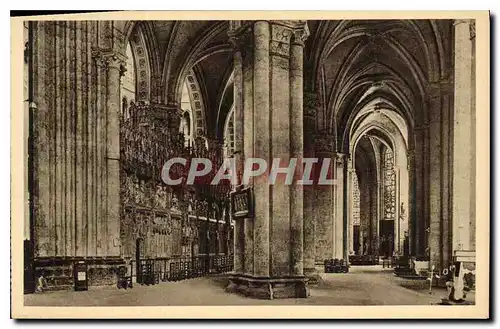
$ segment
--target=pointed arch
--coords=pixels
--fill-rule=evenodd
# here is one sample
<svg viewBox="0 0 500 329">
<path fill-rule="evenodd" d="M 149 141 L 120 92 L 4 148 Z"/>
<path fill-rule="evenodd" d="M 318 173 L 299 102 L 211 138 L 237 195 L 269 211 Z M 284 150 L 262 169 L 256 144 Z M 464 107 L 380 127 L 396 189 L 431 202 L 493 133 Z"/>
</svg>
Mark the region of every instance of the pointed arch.
<svg viewBox="0 0 500 329">
<path fill-rule="evenodd" d="M 151 35 L 152 31 L 146 26 L 148 26 L 146 22 L 131 22 L 125 26 L 125 41 L 124 46 L 130 45 L 131 50 L 134 58 L 135 68 L 136 97 L 135 98 L 137 101 L 150 102 L 152 97 L 152 75 L 151 73 L 155 67 L 157 60 L 156 42 L 154 36 Z"/>
<path fill-rule="evenodd" d="M 206 134 L 207 129 L 205 113 L 205 107 L 204 100 L 200 84 L 195 73 L 191 69 L 185 79 L 185 84 L 189 94 L 193 116 L 193 137 L 196 138 L 196 136 L 202 136 Z"/>
</svg>

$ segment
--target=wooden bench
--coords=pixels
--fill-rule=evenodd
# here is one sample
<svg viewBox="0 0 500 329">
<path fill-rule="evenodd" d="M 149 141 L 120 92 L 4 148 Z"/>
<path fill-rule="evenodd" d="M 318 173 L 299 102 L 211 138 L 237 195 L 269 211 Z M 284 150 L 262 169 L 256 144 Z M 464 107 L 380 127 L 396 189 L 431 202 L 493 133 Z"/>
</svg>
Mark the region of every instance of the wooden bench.
<svg viewBox="0 0 500 329">
<path fill-rule="evenodd" d="M 324 260 L 324 272 L 327 273 L 347 273 L 348 271 L 348 267 L 343 259 L 326 259 L 328 260 Z"/>
</svg>

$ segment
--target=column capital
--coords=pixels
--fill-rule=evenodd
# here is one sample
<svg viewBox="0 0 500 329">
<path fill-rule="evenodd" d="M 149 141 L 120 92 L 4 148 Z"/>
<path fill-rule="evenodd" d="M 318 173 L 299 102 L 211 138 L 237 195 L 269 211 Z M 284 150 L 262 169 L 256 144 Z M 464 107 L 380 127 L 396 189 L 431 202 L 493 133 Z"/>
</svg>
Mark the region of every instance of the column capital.
<svg viewBox="0 0 500 329">
<path fill-rule="evenodd" d="M 475 38 L 476 34 L 475 24 L 475 20 L 472 20 L 470 23 L 469 27 L 470 31 L 470 36 L 471 40 Z"/>
<path fill-rule="evenodd" d="M 125 72 L 125 68 L 126 60 L 117 55 L 113 54 L 109 54 L 104 57 L 106 61 L 108 68 L 116 69 L 120 71 L 120 73 Z"/>
<path fill-rule="evenodd" d="M 348 157 L 348 155 L 344 153 L 336 153 L 336 157 L 335 159 L 337 164 L 345 165 L 343 164 L 347 163 Z"/>
<path fill-rule="evenodd" d="M 106 66 L 106 62 L 100 51 L 95 49 L 92 49 L 91 54 L 92 58 L 95 62 L 97 67 L 104 67 Z"/>
<path fill-rule="evenodd" d="M 278 24 L 274 23 L 270 25 L 271 31 L 271 35 L 269 48 L 270 54 L 282 57 L 288 58 L 290 54 L 290 44 L 292 37 L 293 32 L 292 28 L 286 25 Z"/>
<path fill-rule="evenodd" d="M 304 46 L 305 40 L 308 38 L 310 34 L 308 26 L 306 21 L 300 21 L 299 26 L 298 26 L 293 30 L 292 45 L 295 45 Z"/>
<path fill-rule="evenodd" d="M 126 56 L 114 50 L 106 49 L 92 48 L 92 58 L 95 60 L 98 67 L 113 68 L 119 70 L 121 74 L 125 72 Z"/>
<path fill-rule="evenodd" d="M 455 21 L 454 19 L 453 25 L 456 26 L 463 24 L 468 24 L 469 28 L 469 36 L 470 40 L 474 39 L 476 34 L 475 27 L 475 19 L 456 19 Z"/>
</svg>

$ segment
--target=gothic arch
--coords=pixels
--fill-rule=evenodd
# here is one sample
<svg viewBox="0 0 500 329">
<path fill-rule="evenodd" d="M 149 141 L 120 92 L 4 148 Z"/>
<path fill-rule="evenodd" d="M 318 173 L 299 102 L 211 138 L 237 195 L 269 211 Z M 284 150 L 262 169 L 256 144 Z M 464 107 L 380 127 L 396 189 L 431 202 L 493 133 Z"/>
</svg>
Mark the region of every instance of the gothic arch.
<svg viewBox="0 0 500 329">
<path fill-rule="evenodd" d="M 444 76 L 445 51 L 443 47 L 442 37 L 442 33 L 436 23 L 431 20 L 387 20 L 382 22 L 386 25 L 382 31 L 374 31 L 371 27 L 372 22 L 364 21 L 341 20 L 336 22 L 326 21 L 320 21 L 312 43 L 312 49 L 318 49 L 311 54 L 310 59 L 313 63 L 311 66 L 313 71 L 312 77 L 318 77 L 319 69 L 334 49 L 344 42 L 352 38 L 359 37 L 365 37 L 369 38 L 378 35 L 382 35 L 385 37 L 391 32 L 405 31 L 414 35 L 418 41 L 424 53 L 424 60 L 426 68 L 426 76 L 429 81 L 436 81 Z"/>
<path fill-rule="evenodd" d="M 216 134 L 219 138 L 223 137 L 227 120 L 231 113 L 234 109 L 233 91 L 234 85 L 233 77 L 234 72 L 231 65 L 230 69 L 225 74 L 223 81 L 225 83 L 224 87 L 219 94 L 217 102 L 217 113 L 216 130 Z"/>
<path fill-rule="evenodd" d="M 360 103 L 352 110 L 346 121 L 341 121 L 341 124 L 345 122 L 343 130 L 339 131 L 339 138 L 341 141 L 341 148 L 344 153 L 349 153 L 351 149 L 352 137 L 354 132 L 353 129 L 356 128 L 356 124 L 361 116 L 362 119 L 363 111 L 379 111 L 385 108 L 398 114 L 402 119 L 407 128 L 406 132 L 407 134 L 407 149 L 413 149 L 414 143 L 413 133 L 414 125 L 412 117 L 408 118 L 407 115 L 410 115 L 409 111 L 400 111 L 401 106 L 395 101 L 393 96 L 389 94 L 390 95 L 379 95 L 379 97 L 371 97 Z M 394 122 L 394 118 L 390 120 Z"/>
<path fill-rule="evenodd" d="M 126 47 L 128 43 L 130 43 L 134 57 L 136 73 L 136 100 L 138 101 L 151 102 L 155 97 L 152 86 L 152 72 L 157 69 L 158 57 L 158 53 L 156 43 L 156 39 L 153 34 L 151 28 L 147 22 L 140 22 L 138 23 L 130 21 L 125 25 L 125 32 L 124 47 Z"/>
<path fill-rule="evenodd" d="M 194 139 L 197 136 L 203 136 L 207 133 L 207 129 L 205 111 L 205 107 L 203 93 L 197 78 L 193 70 L 189 70 L 185 80 L 187 87 L 191 103 L 191 107 L 193 112 L 193 129 L 194 127 L 193 135 Z"/>
<path fill-rule="evenodd" d="M 175 22 L 173 29 L 171 38 L 169 40 L 168 47 L 164 63 L 162 80 L 166 90 L 166 97 L 169 103 L 179 103 L 182 92 L 182 85 L 187 75 L 201 55 L 206 56 L 203 51 L 213 38 L 228 28 L 228 21 L 223 21 L 217 22 L 207 26 L 207 23 L 202 21 L 198 24 L 203 24 L 203 32 L 200 33 L 201 28 L 191 28 L 189 32 L 195 41 L 182 45 L 182 49 L 186 51 L 182 57 L 173 63 L 172 59 L 174 50 L 178 52 L 181 50 L 175 49 L 175 45 L 179 38 L 186 38 L 186 34 L 183 31 L 183 24 L 195 24 L 188 21 L 181 22 Z M 215 51 L 221 51 L 220 48 Z"/>
<path fill-rule="evenodd" d="M 318 113 L 319 129 L 335 133 L 339 138 L 341 148 L 345 150 L 346 125 L 349 126 L 349 114 L 366 97 L 385 96 L 394 102 L 398 111 L 405 111 L 404 117 L 413 131 L 413 127 L 425 125 L 428 120 L 428 99 L 430 84 L 443 78 L 446 74 L 444 69 L 447 48 L 443 44 L 442 32 L 439 24 L 430 20 L 379 20 L 375 21 L 339 21 L 333 22 L 319 21 L 310 44 L 312 48 L 307 58 L 306 66 L 311 68 L 313 73 L 305 82 L 308 90 L 316 91 L 319 100 Z M 370 95 L 375 84 L 384 85 L 374 95 Z"/>
</svg>

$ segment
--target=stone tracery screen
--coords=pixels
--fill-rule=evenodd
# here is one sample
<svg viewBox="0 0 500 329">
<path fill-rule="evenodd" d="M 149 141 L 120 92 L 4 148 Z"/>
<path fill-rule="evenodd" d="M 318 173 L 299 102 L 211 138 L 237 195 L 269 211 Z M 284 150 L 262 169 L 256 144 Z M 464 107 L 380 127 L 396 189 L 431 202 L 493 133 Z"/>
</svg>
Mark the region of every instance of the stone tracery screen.
<svg viewBox="0 0 500 329">
<path fill-rule="evenodd" d="M 384 193 L 384 220 L 395 220 L 396 202 L 396 189 L 395 172 L 393 168 L 394 164 L 394 156 L 392 150 L 387 147 L 384 152 L 383 157 Z"/>
<path fill-rule="evenodd" d="M 353 225 L 360 225 L 360 195 L 358 178 L 355 172 L 352 176 L 352 182 L 353 190 L 352 199 L 353 197 L 352 206 L 353 210 L 352 211 L 353 221 Z"/>
</svg>

